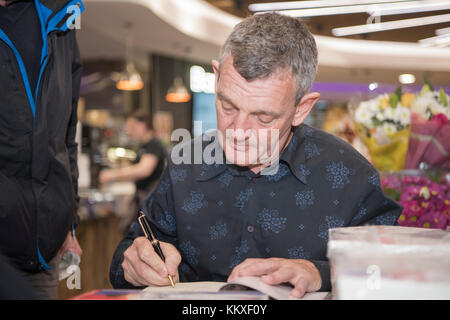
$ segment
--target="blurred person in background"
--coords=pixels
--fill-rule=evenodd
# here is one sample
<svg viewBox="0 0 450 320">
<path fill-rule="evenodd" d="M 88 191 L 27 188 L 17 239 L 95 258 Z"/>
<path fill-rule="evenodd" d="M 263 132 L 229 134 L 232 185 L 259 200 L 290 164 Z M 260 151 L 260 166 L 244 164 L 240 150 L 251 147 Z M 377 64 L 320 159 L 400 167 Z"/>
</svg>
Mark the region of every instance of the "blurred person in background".
<svg viewBox="0 0 450 320">
<path fill-rule="evenodd" d="M 69 250 L 81 256 L 82 251 L 73 232 L 78 222 L 77 210 L 79 201 L 77 183 L 78 174 L 77 161 L 77 145 L 75 141 L 77 118 L 77 104 L 82 73 L 81 61 L 72 23 L 84 8 L 80 1 L 58 0 L 17 1 L 13 0 L 0 0 L 0 212 L 0 249 L 20 275 L 26 280 L 40 298 L 56 299 L 58 286 L 58 264 L 63 254 Z M 76 3 L 80 10 L 71 11 Z"/>
<path fill-rule="evenodd" d="M 122 181 L 130 181 L 135 182 L 136 188 L 136 193 L 133 201 L 134 205 L 130 219 L 124 222 L 125 229 L 127 229 L 140 203 L 145 199 L 148 194 L 154 190 L 164 169 L 167 154 L 166 150 L 159 139 L 154 135 L 152 123 L 152 117 L 144 110 L 138 110 L 127 119 L 125 126 L 125 130 L 127 134 L 131 139 L 140 143 L 137 153 L 137 156 L 132 165 L 126 167 L 114 169 L 107 169 L 100 172 L 99 178 L 99 182 L 103 184 Z"/>
</svg>

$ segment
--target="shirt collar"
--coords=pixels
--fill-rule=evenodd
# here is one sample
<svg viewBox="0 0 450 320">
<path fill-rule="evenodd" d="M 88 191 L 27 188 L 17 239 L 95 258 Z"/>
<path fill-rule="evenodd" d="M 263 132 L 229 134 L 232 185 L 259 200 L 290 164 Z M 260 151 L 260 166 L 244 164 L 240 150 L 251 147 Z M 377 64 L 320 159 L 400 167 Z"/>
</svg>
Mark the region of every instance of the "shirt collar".
<svg viewBox="0 0 450 320">
<path fill-rule="evenodd" d="M 211 179 L 217 176 L 223 172 L 228 168 L 224 152 L 219 142 L 218 138 L 217 131 L 210 133 L 206 133 L 203 135 L 208 135 L 207 139 L 203 139 L 203 145 L 202 150 L 204 151 L 207 144 L 211 149 L 209 150 L 214 150 L 223 156 L 219 159 L 221 159 L 222 163 L 217 163 L 214 158 L 210 159 L 205 159 L 202 156 L 202 164 L 198 165 L 195 165 L 195 175 L 197 181 L 206 181 Z M 213 136 L 214 140 L 210 141 Z"/>
<path fill-rule="evenodd" d="M 307 185 L 307 177 L 310 173 L 306 166 L 306 160 L 303 146 L 308 135 L 310 135 L 313 129 L 305 124 L 301 124 L 298 126 L 293 128 L 293 135 L 287 147 L 283 151 L 280 158 L 280 161 L 284 161 L 288 166 L 294 176 L 303 183 Z"/>
<path fill-rule="evenodd" d="M 279 160 L 286 163 L 294 176 L 303 183 L 307 185 L 307 177 L 310 173 L 306 166 L 306 158 L 302 148 L 305 143 L 306 137 L 311 135 L 313 129 L 305 124 L 302 124 L 297 127 L 293 127 L 293 135 L 287 147 L 283 151 Z M 223 157 L 222 158 L 225 163 L 216 163 L 208 164 L 204 162 L 200 165 L 196 165 L 196 181 L 206 181 L 211 179 L 226 171 L 228 169 L 231 175 L 242 175 L 239 171 L 240 168 L 234 164 L 226 163 L 226 159 L 223 150 L 218 142 L 218 139 L 211 143 L 217 143 L 217 147 L 215 150 L 222 153 Z"/>
</svg>

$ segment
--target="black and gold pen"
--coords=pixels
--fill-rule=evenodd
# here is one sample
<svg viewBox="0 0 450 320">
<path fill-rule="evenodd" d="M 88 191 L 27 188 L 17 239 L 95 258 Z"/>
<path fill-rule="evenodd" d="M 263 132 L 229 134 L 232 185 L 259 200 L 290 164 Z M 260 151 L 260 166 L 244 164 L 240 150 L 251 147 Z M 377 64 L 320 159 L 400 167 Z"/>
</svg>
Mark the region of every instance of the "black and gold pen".
<svg viewBox="0 0 450 320">
<path fill-rule="evenodd" d="M 146 217 L 144 212 L 140 209 L 138 216 L 138 221 L 146 237 L 151 243 L 154 249 L 163 262 L 165 262 L 165 257 L 162 251 L 160 246 L 159 241 L 154 235 L 150 227 L 150 225 Z M 168 277 L 172 287 L 175 287 L 175 285 L 172 277 L 169 273 Z"/>
</svg>

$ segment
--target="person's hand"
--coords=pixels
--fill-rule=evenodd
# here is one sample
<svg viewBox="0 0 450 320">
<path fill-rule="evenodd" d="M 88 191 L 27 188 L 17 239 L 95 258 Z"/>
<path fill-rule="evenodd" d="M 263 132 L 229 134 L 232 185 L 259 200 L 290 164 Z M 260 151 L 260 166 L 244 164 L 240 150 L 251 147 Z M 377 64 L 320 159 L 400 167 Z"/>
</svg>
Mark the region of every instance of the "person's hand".
<svg viewBox="0 0 450 320">
<path fill-rule="evenodd" d="M 82 253 L 82 250 L 74 234 L 73 239 L 72 237 L 72 233 L 70 232 L 69 231 L 63 244 L 58 253 L 58 258 L 61 259 L 64 253 L 70 251 L 74 252 L 75 253 L 79 256 L 81 257 Z"/>
<path fill-rule="evenodd" d="M 165 264 L 155 251 L 150 241 L 144 237 L 137 237 L 132 244 L 124 253 L 124 259 L 122 265 L 125 280 L 135 286 L 141 286 L 158 285 L 156 286 L 171 285 L 168 277 L 169 273 L 173 278 L 174 282 L 179 282 L 178 267 L 181 261 L 181 256 L 177 249 L 172 244 L 164 242 L 160 242 L 160 246 L 165 256 Z"/>
<path fill-rule="evenodd" d="M 321 277 L 319 272 L 315 266 L 310 261 L 299 259 L 267 258 L 269 259 L 247 259 L 243 262 L 234 268 L 228 279 L 229 282 L 239 277 L 250 276 L 261 276 L 261 280 L 266 284 L 273 285 L 287 282 L 293 285 L 294 289 L 291 291 L 291 295 L 296 298 L 301 298 L 306 292 L 314 292 L 320 289 L 321 285 Z"/>
<path fill-rule="evenodd" d="M 99 181 L 101 184 L 105 184 L 113 181 L 115 176 L 114 175 L 113 170 L 102 170 L 99 174 Z"/>
</svg>

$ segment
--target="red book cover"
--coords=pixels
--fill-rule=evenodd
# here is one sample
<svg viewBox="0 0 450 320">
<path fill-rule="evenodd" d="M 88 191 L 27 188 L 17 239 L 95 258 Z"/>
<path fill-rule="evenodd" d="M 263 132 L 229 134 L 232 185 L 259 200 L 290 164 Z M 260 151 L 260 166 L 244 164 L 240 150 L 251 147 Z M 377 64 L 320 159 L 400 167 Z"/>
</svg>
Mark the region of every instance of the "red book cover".
<svg viewBox="0 0 450 320">
<path fill-rule="evenodd" d="M 69 300 L 133 300 L 138 299 L 139 295 L 142 290 L 130 289 L 119 290 L 107 289 L 96 289 L 79 295 Z"/>
</svg>

